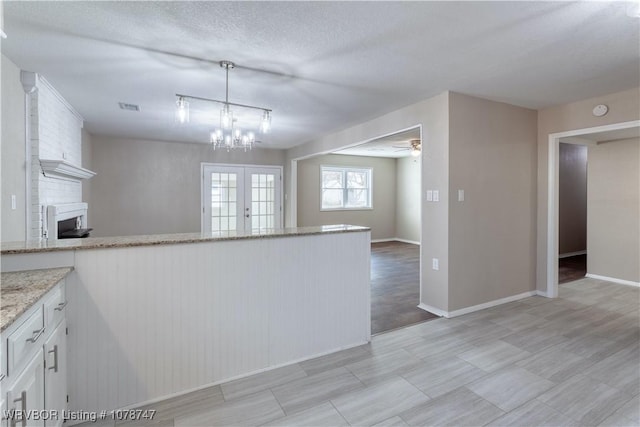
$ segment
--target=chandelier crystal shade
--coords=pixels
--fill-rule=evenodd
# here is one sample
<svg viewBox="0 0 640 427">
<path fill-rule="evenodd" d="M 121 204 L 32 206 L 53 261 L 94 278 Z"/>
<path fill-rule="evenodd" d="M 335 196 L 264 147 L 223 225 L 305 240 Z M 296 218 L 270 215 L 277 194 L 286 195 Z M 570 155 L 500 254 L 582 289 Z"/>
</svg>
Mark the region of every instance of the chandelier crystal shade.
<svg viewBox="0 0 640 427">
<path fill-rule="evenodd" d="M 229 70 L 234 68 L 235 64 L 230 61 L 221 61 L 219 66 L 225 69 L 226 73 L 226 88 L 224 101 L 188 95 L 176 94 L 176 111 L 175 116 L 178 123 L 183 124 L 188 123 L 190 118 L 189 111 L 189 100 L 201 101 L 222 104 L 219 116 L 219 125 L 210 132 L 209 139 L 212 145 L 213 149 L 225 149 L 229 151 L 233 149 L 243 149 L 246 151 L 252 149 L 256 141 L 256 133 L 267 134 L 271 128 L 271 122 L 272 110 L 267 108 L 229 102 Z M 242 124 L 238 123 L 239 119 L 235 117 L 232 107 L 242 110 L 261 110 L 262 114 L 259 123 L 246 123 Z"/>
</svg>

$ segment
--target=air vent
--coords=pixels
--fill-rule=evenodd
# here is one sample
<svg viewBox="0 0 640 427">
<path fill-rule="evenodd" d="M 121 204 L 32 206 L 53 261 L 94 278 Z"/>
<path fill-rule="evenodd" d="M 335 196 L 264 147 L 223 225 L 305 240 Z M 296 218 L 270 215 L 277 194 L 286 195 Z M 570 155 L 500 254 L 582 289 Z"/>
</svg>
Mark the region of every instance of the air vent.
<svg viewBox="0 0 640 427">
<path fill-rule="evenodd" d="M 138 105 L 127 103 L 120 102 L 119 105 L 120 108 L 124 110 L 131 111 L 136 111 L 136 112 L 140 111 L 140 107 Z"/>
</svg>

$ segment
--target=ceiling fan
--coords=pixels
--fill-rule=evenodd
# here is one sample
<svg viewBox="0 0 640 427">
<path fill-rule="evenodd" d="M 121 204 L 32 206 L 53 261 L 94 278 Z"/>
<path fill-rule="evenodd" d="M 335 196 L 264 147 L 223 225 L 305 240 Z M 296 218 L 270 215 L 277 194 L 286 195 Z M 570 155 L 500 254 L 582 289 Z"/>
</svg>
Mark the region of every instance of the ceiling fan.
<svg viewBox="0 0 640 427">
<path fill-rule="evenodd" d="M 411 150 L 411 156 L 418 157 L 421 153 L 421 140 L 417 139 L 414 139 L 409 141 L 409 146 L 391 146 L 394 148 L 399 148 L 396 152 L 407 150 Z"/>
</svg>

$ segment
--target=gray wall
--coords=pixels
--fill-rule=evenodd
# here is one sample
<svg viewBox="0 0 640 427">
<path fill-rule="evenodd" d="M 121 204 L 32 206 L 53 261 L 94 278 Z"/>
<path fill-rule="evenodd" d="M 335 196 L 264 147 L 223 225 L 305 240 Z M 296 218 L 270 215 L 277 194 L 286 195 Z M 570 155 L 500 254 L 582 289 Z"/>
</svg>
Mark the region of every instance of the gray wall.
<svg viewBox="0 0 640 427">
<path fill-rule="evenodd" d="M 419 243 L 421 239 L 420 232 L 421 199 L 420 198 L 421 193 L 420 188 L 421 182 L 420 159 L 413 157 L 406 157 L 397 159 L 396 164 L 397 174 L 396 197 L 396 218 L 395 237 L 404 240 L 412 242 Z"/>
<path fill-rule="evenodd" d="M 624 91 L 539 110 L 538 116 L 537 197 L 537 289 L 542 292 L 546 292 L 547 282 L 547 217 L 548 179 L 549 167 L 548 162 L 549 134 L 559 132 L 599 126 L 636 120 L 640 117 L 640 87 Z M 608 113 L 602 117 L 595 117 L 592 113 L 593 106 L 604 103 L 610 107 Z"/>
<path fill-rule="evenodd" d="M 200 232 L 201 182 L 201 162 L 272 165 L 282 166 L 284 162 L 284 151 L 257 149 L 247 153 L 236 151 L 229 153 L 225 151 L 213 151 L 209 144 L 197 144 L 112 138 L 103 136 L 92 135 L 91 168 L 98 174 L 92 179 L 89 211 L 91 226 L 95 229 L 91 236 L 106 236 L 194 232 Z"/>
<path fill-rule="evenodd" d="M 450 118 L 449 255 L 449 310 L 455 310 L 535 290 L 535 232 L 536 140 L 537 111 L 455 93 L 450 93 Z M 456 198 L 458 189 L 465 190 L 465 200 L 461 202 Z"/>
<path fill-rule="evenodd" d="M 1 119 L 0 123 L 1 129 L 1 197 L 0 201 L 1 209 L 0 214 L 1 218 L 0 241 L 12 241 L 25 240 L 26 195 L 25 174 L 25 94 L 20 81 L 20 69 L 4 55 L 1 55 Z M 16 195 L 16 210 L 11 209 L 11 194 Z"/>
<path fill-rule="evenodd" d="M 298 184 L 297 188 L 298 226 L 306 226 L 340 224 L 358 225 L 371 227 L 372 240 L 379 239 L 393 239 L 396 235 L 396 160 L 391 158 L 367 157 L 339 155 L 324 155 L 314 157 L 298 162 Z M 372 185 L 373 189 L 372 200 L 373 209 L 359 210 L 320 211 L 320 167 L 322 166 L 351 166 L 372 168 Z"/>
<path fill-rule="evenodd" d="M 588 200 L 587 204 L 588 232 L 587 248 L 588 252 L 588 273 L 640 283 L 640 138 L 602 143 L 588 148 Z"/>
<path fill-rule="evenodd" d="M 576 252 L 586 251 L 587 245 L 587 147 L 581 145 L 561 143 L 559 149 L 559 255 Z"/>
</svg>

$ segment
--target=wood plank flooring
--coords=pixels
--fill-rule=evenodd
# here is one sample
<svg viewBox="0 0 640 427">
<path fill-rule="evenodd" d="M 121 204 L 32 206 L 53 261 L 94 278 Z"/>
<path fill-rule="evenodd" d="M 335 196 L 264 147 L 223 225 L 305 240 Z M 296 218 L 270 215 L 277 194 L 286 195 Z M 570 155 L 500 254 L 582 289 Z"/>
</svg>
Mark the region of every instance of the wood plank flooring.
<svg viewBox="0 0 640 427">
<path fill-rule="evenodd" d="M 373 334 L 391 330 L 428 320 L 438 317 L 419 308 L 419 271 L 420 267 L 419 254 L 419 246 L 411 244 L 394 241 L 393 242 L 373 243 L 371 247 L 371 325 Z"/>
<path fill-rule="evenodd" d="M 559 259 L 558 268 L 558 272 L 559 284 L 562 284 L 578 280 L 585 277 L 587 270 L 587 254 L 568 257 Z"/>
<path fill-rule="evenodd" d="M 263 425 L 286 426 L 406 425 L 417 426 L 539 426 L 639 426 L 640 419 L 640 289 L 586 278 L 561 286 L 556 300 L 536 296 L 451 319 L 441 318 L 374 336 L 371 343 L 206 389 L 148 406 L 158 411 L 153 422 L 137 422 L 138 425 L 174 426 Z"/>
</svg>

